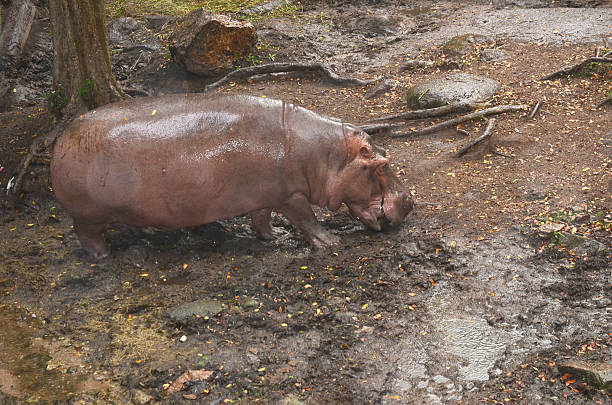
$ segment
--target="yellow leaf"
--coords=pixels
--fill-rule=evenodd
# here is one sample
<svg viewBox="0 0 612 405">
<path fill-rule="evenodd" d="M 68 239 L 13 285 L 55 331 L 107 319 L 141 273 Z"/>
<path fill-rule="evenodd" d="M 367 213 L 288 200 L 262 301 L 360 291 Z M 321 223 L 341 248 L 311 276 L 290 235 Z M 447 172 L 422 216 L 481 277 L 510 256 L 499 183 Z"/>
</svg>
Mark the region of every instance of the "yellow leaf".
<svg viewBox="0 0 612 405">
<path fill-rule="evenodd" d="M 155 115 L 157 111 L 155 108 L 152 112 L 152 115 Z"/>
<path fill-rule="evenodd" d="M 366 309 L 367 308 L 369 304 L 367 303 L 362 306 L 362 310 Z"/>
</svg>

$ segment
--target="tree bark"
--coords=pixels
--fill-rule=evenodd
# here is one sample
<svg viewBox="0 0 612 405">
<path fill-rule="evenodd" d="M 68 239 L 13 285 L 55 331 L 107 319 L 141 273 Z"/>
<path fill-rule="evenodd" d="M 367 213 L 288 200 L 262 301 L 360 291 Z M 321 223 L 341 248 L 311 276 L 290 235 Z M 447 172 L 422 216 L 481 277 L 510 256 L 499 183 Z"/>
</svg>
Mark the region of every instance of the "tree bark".
<svg viewBox="0 0 612 405">
<path fill-rule="evenodd" d="M 69 116 L 124 98 L 125 94 L 120 89 L 112 72 L 108 47 L 108 42 L 104 20 L 104 0 L 50 0 L 49 4 L 54 50 L 53 79 L 55 89 L 66 104 L 65 109 L 65 115 Z"/>
<path fill-rule="evenodd" d="M 36 12 L 34 4 L 29 0 L 21 0 L 23 1 L 9 3 L 3 1 L 1 9 L 0 57 L 2 59 L 0 62 L 4 67 L 13 66 L 19 61 L 25 44 L 29 36 Z"/>
</svg>

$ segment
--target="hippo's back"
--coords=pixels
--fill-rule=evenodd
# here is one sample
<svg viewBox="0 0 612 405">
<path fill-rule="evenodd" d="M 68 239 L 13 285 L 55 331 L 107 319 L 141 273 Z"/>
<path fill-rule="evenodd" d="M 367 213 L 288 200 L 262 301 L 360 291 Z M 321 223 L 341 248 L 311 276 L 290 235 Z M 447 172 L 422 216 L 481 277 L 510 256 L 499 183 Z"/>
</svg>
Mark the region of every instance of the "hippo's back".
<svg viewBox="0 0 612 405">
<path fill-rule="evenodd" d="M 207 218 L 221 215 L 215 207 L 215 199 L 228 201 L 223 208 L 229 216 L 249 211 L 250 206 L 241 202 L 232 207 L 233 196 L 243 188 L 251 186 L 253 173 L 273 173 L 281 167 L 284 152 L 282 128 L 282 101 L 240 96 L 214 97 L 190 94 L 134 99 L 106 105 L 75 119 L 58 139 L 54 149 L 51 167 L 52 182 L 57 199 L 76 218 L 98 218 L 100 222 L 121 222 L 139 226 L 148 225 L 170 228 L 193 225 L 194 218 L 201 217 L 199 223 L 205 223 Z M 195 201 L 189 205 L 184 201 Z"/>
</svg>

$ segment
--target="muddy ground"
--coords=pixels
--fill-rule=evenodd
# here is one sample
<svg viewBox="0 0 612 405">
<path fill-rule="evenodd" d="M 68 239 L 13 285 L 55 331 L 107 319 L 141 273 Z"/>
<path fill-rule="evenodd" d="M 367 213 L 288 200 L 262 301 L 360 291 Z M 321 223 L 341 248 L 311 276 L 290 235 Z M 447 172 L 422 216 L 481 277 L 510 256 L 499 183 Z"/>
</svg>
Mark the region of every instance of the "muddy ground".
<svg viewBox="0 0 612 405">
<path fill-rule="evenodd" d="M 229 85 L 218 91 L 280 98 L 360 125 L 377 116 L 405 110 L 402 94 L 415 81 L 449 71 L 474 73 L 498 80 L 502 85 L 495 104 L 544 104 L 531 120 L 525 111 L 498 116 L 492 139 L 459 159 L 452 154 L 484 131 L 485 119 L 461 125 L 469 136 L 451 130 L 418 138 L 393 138 L 388 134 L 375 135 L 375 141 L 387 150 L 397 174 L 422 204 L 392 233 L 369 232 L 345 212 L 316 211 L 325 228 L 342 237 L 340 246 L 316 253 L 282 216 L 273 219 L 284 235 L 270 243 L 256 239 L 245 217 L 167 233 L 116 226 L 105 234 L 113 254 L 96 264 L 83 253 L 71 227 L 72 221 L 53 198 L 48 182 L 48 162 L 42 157 L 29 173 L 22 198 L 15 202 L 2 195 L 0 237 L 0 403 L 262 403 L 311 404 L 534 403 L 611 404 L 610 393 L 559 372 L 558 365 L 569 359 L 610 364 L 612 355 L 611 178 L 612 141 L 610 105 L 597 107 L 612 91 L 610 69 L 595 69 L 582 75 L 541 82 L 540 77 L 592 55 L 610 34 L 611 8 L 522 9 L 481 3 L 421 2 L 361 5 L 313 2 L 288 16 L 256 21 L 262 43 L 260 60 L 325 62 L 340 73 L 364 79 L 393 79 L 396 87 L 373 100 L 363 97 L 371 87 L 338 88 L 315 77 L 265 77 Z M 112 54 L 114 66 L 125 87 L 154 94 L 199 90 L 205 81 L 188 75 L 169 61 L 162 45 L 138 53 L 119 43 Z M 4 190 L 29 142 L 49 129 L 44 102 L 15 106 L 0 114 L 0 184 Z M 45 21 L 43 17 L 32 62 L 10 81 L 43 92 L 50 82 L 45 56 Z M 442 44 L 456 34 L 481 33 L 487 38 L 454 60 L 442 53 Z M 142 19 L 144 28 L 132 37 L 149 44 L 164 37 Z M 173 310 L 200 299 L 202 316 L 180 318 Z M 496 62 L 479 59 L 483 48 L 502 48 L 511 58 Z M 183 386 L 171 385 L 187 370 L 210 370 L 210 376 L 193 374 Z M 434 64 L 415 70 L 401 70 L 408 59 L 430 60 Z M 555 232 L 541 232 L 543 224 L 558 224 Z M 408 127 L 421 127 L 432 121 L 409 122 Z M 566 242 L 572 235 L 582 238 L 575 243 Z"/>
</svg>

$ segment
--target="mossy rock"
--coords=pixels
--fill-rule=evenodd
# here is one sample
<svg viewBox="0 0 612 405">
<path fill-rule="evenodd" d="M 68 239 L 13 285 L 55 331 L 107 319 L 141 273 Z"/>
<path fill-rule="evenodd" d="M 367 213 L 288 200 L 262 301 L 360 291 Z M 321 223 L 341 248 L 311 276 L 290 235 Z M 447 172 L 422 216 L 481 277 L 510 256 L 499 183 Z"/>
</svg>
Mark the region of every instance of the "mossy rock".
<svg viewBox="0 0 612 405">
<path fill-rule="evenodd" d="M 422 109 L 439 107 L 448 104 L 459 102 L 470 102 L 485 101 L 490 98 L 499 91 L 500 85 L 497 81 L 484 77 L 460 73 L 440 76 L 426 81 L 419 82 L 407 90 L 405 97 L 406 102 L 411 109 Z"/>
<path fill-rule="evenodd" d="M 471 53 L 473 44 L 485 43 L 490 41 L 490 39 L 483 35 L 477 34 L 464 34 L 452 38 L 445 43 L 442 48 L 443 53 L 448 56 L 455 57 L 462 56 Z"/>
</svg>

